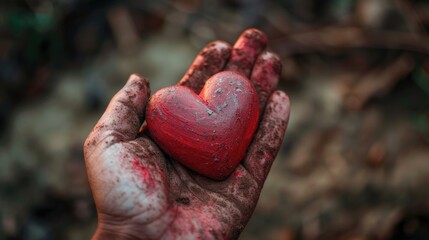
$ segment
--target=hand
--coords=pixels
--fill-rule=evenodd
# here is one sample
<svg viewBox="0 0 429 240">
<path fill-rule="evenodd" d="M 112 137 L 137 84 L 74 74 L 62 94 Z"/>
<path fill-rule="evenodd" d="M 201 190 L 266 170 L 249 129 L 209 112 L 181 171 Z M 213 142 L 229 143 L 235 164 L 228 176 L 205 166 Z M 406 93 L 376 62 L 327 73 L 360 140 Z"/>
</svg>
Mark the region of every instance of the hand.
<svg viewBox="0 0 429 240">
<path fill-rule="evenodd" d="M 127 83 L 112 99 L 107 109 L 86 140 L 84 147 L 86 165 L 90 184 L 98 212 L 98 227 L 93 239 L 233 239 L 238 237 L 250 218 L 257 203 L 264 182 L 281 144 L 288 122 L 290 106 L 288 96 L 281 91 L 275 91 L 281 70 L 281 62 L 275 54 L 264 51 L 266 44 L 266 37 L 259 30 L 251 29 L 243 33 L 232 48 L 226 43 L 219 41 L 209 44 L 200 52 L 179 84 L 190 88 L 199 93 L 207 79 L 212 75 L 223 70 L 234 70 L 242 72 L 254 83 L 259 95 L 259 103 L 262 115 L 258 129 L 244 159 L 232 174 L 225 181 L 214 181 L 193 172 L 163 154 L 154 142 L 146 135 L 139 132 L 144 119 L 144 112 L 150 93 L 148 81 L 144 78 L 134 74 L 129 79 Z"/>
</svg>

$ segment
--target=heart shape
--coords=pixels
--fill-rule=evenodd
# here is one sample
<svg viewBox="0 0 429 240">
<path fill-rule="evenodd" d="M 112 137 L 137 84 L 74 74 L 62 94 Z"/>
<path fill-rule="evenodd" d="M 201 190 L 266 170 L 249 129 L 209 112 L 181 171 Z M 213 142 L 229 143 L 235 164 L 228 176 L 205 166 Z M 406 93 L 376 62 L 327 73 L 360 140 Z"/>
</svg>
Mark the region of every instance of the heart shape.
<svg viewBox="0 0 429 240">
<path fill-rule="evenodd" d="M 191 169 L 207 177 L 217 180 L 222 180 L 232 173 L 244 156 L 258 124 L 259 113 L 257 92 L 250 81 L 244 75 L 231 71 L 226 71 L 215 74 L 208 79 L 199 95 L 186 87 L 180 86 L 172 86 L 161 89 L 152 96 L 147 106 L 146 113 L 147 127 L 154 141 L 168 154 L 174 159 Z"/>
</svg>

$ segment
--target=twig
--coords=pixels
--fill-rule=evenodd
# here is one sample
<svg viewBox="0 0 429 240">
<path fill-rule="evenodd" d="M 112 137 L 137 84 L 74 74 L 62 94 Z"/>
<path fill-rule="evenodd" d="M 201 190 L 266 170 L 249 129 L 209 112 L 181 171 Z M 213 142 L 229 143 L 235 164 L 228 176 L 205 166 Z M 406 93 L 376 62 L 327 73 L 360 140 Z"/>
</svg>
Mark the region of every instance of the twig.
<svg viewBox="0 0 429 240">
<path fill-rule="evenodd" d="M 298 33 L 293 33 L 287 36 L 273 40 L 272 44 L 281 56 L 288 56 L 309 53 L 317 51 L 324 52 L 329 52 L 351 48 L 366 48 L 389 49 L 403 50 L 426 54 L 429 54 L 429 38 L 425 37 L 418 37 L 401 32 L 389 31 L 379 31 L 375 32 L 356 27 L 347 27 L 329 26 L 317 30 Z"/>
<path fill-rule="evenodd" d="M 428 33 L 425 29 L 423 22 L 422 13 L 419 9 L 417 9 L 407 0 L 396 0 L 398 7 L 404 16 L 408 23 L 408 24 L 413 31 L 417 36 L 428 37 Z"/>
<path fill-rule="evenodd" d="M 349 91 L 349 93 L 345 95 L 345 104 L 348 109 L 358 110 L 362 108 L 365 104 L 369 100 L 376 95 L 384 95 L 400 81 L 405 76 L 411 72 L 414 68 L 414 63 L 412 58 L 406 54 L 404 54 L 398 58 L 389 65 L 382 69 L 377 69 L 370 72 L 358 81 L 357 85 Z"/>
</svg>

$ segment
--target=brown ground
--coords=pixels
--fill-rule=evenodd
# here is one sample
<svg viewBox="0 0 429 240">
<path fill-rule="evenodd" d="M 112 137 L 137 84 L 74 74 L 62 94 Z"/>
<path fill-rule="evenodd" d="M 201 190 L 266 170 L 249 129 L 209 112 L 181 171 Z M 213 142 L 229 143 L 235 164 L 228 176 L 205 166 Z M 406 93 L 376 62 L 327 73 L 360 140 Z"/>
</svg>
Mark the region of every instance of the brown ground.
<svg viewBox="0 0 429 240">
<path fill-rule="evenodd" d="M 363 0 L 359 1 L 326 1 L 326 6 L 317 6 L 316 1 L 291 1 L 285 4 L 270 0 L 261 11 L 256 3 L 247 5 L 219 3 L 212 6 L 198 5 L 199 1 L 175 1 L 170 5 L 148 4 L 142 13 L 127 5 L 105 9 L 112 40 L 90 46 L 91 24 L 84 32 L 85 40 L 75 49 L 84 60 L 72 60 L 57 70 L 52 63 L 27 74 L 30 83 L 14 85 L 2 80 L 0 87 L 15 94 L 1 94 L 0 111 L 7 116 L 0 139 L 0 239 L 88 239 L 96 225 L 95 210 L 87 182 L 82 153 L 83 141 L 100 116 L 110 98 L 124 83 L 130 73 L 137 72 L 149 78 L 153 92 L 162 87 L 174 84 L 180 79 L 198 51 L 209 41 L 221 39 L 232 43 L 242 30 L 249 26 L 258 26 L 268 34 L 270 49 L 280 54 L 284 67 L 280 87 L 291 96 L 292 113 L 284 144 L 271 170 L 255 213 L 240 239 L 402 239 L 406 236 L 422 239 L 429 239 L 429 82 L 428 7 L 424 1 L 378 1 Z M 18 49 L 13 37 L 0 42 L 7 52 L 9 44 Z M 10 108 L 3 107 L 6 98 L 13 102 Z M 20 100 L 14 97 L 19 85 Z M 139 24 L 129 25 L 128 17 Z M 97 50 L 90 51 L 95 45 L 104 46 Z M 6 27 L 0 23 L 2 33 Z"/>
</svg>

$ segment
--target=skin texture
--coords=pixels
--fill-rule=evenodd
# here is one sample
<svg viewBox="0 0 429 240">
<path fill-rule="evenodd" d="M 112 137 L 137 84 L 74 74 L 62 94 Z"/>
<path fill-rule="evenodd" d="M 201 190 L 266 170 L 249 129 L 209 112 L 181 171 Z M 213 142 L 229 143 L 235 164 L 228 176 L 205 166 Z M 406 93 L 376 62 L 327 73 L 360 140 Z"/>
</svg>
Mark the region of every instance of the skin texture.
<svg viewBox="0 0 429 240">
<path fill-rule="evenodd" d="M 215 180 L 222 180 L 232 173 L 244 156 L 258 124 L 259 112 L 258 96 L 252 83 L 243 75 L 233 71 L 224 71 L 214 75 L 208 79 L 199 96 L 189 88 L 182 86 L 173 86 L 165 88 L 152 95 L 146 109 L 146 118 L 147 128 L 152 138 L 158 146 L 174 159 L 198 173 Z"/>
<path fill-rule="evenodd" d="M 163 153 L 147 135 L 139 131 L 145 117 L 145 109 L 150 93 L 148 81 L 144 78 L 134 74 L 129 79 L 127 83 L 112 99 L 105 112 L 88 137 L 84 145 L 85 160 L 90 184 L 98 212 L 98 227 L 93 239 L 236 239 L 249 220 L 257 203 L 264 182 L 281 144 L 288 122 L 290 107 L 288 96 L 283 91 L 274 91 L 280 75 L 280 62 L 274 53 L 264 52 L 267 40 L 263 33 L 254 29 L 249 29 L 243 33 L 232 48 L 224 42 L 215 42 L 210 44 L 200 52 L 179 85 L 188 87 L 198 93 L 210 76 L 225 69 L 238 71 L 250 78 L 258 93 L 261 116 L 258 128 L 243 160 L 229 177 L 222 181 L 214 181 L 189 170 Z"/>
</svg>

